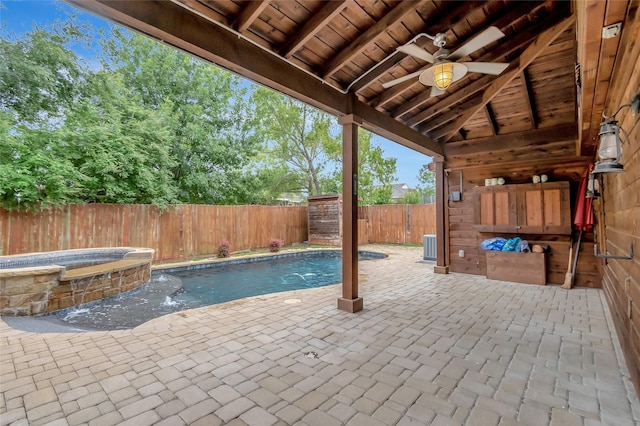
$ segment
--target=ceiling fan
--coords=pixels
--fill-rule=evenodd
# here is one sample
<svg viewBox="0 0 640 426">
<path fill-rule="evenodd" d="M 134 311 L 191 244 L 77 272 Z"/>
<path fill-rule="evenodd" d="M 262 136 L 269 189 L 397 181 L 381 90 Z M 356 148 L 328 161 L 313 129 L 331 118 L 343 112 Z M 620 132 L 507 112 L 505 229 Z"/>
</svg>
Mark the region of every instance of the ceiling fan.
<svg viewBox="0 0 640 426">
<path fill-rule="evenodd" d="M 456 62 L 456 61 L 489 44 L 505 36 L 505 34 L 497 28 L 492 26 L 482 32 L 452 53 L 444 47 L 446 43 L 446 37 L 445 33 L 439 33 L 434 37 L 423 34 L 419 35 L 403 46 L 399 46 L 397 50 L 409 55 L 416 57 L 432 64 L 429 68 L 418 71 L 382 84 L 385 89 L 419 76 L 419 81 L 426 86 L 432 86 L 431 96 L 437 96 L 443 94 L 450 84 L 461 79 L 469 72 L 497 75 L 501 74 L 509 65 L 508 63 L 478 62 Z M 413 43 L 423 35 L 433 39 L 433 43 L 439 50 L 432 54 Z"/>
</svg>

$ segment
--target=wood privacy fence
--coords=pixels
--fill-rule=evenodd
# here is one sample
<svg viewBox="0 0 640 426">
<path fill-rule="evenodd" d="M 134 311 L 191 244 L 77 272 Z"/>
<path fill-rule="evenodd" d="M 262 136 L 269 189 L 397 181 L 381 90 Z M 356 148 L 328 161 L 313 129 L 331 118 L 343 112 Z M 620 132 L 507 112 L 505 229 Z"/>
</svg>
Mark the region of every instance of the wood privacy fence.
<svg viewBox="0 0 640 426">
<path fill-rule="evenodd" d="M 161 212 L 154 206 L 144 205 L 86 204 L 82 205 L 71 205 L 35 213 L 0 210 L 0 255 L 96 247 L 146 247 L 155 249 L 154 261 L 167 261 L 215 254 L 220 240 L 229 239 L 233 250 L 265 248 L 270 237 L 283 239 L 286 245 L 308 241 L 307 206 L 236 206 L 178 205 Z M 422 235 L 435 233 L 435 205 L 382 205 L 359 207 L 359 243 L 422 244 Z"/>
<path fill-rule="evenodd" d="M 399 204 L 392 205 L 362 206 L 358 208 L 358 240 L 360 244 L 369 243 L 419 244 L 423 244 L 423 234 L 435 234 L 436 217 L 434 204 L 411 205 Z"/>
<path fill-rule="evenodd" d="M 230 241 L 232 250 L 240 250 L 266 247 L 270 238 L 280 238 L 288 245 L 305 241 L 307 237 L 307 207 L 181 205 L 173 206 L 161 213 L 155 206 L 140 205 L 86 204 L 82 205 L 68 205 L 61 208 L 34 213 L 0 211 L 0 233 L 2 237 L 1 255 L 80 248 L 129 246 L 154 248 L 154 261 L 189 258 L 194 256 L 215 254 L 219 241 L 226 239 Z"/>
</svg>

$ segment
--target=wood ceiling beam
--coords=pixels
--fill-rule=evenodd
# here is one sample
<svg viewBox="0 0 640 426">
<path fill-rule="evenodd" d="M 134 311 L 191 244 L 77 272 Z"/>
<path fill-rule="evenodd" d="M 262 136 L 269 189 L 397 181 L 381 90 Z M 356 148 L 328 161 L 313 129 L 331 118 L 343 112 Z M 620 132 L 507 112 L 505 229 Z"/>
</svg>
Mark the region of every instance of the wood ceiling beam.
<svg viewBox="0 0 640 426">
<path fill-rule="evenodd" d="M 270 0 L 254 0 L 249 2 L 248 2 L 247 6 L 242 10 L 236 19 L 233 24 L 237 31 L 243 33 L 247 31 L 254 21 L 258 18 L 262 11 L 268 7 L 270 3 Z"/>
<path fill-rule="evenodd" d="M 455 117 L 460 116 L 466 111 L 471 108 L 475 107 L 481 103 L 481 100 L 479 96 L 469 98 L 467 101 L 457 104 L 447 111 L 447 115 Z M 447 125 L 447 122 L 439 119 L 435 119 L 424 122 L 415 128 L 421 133 L 429 134 L 440 128 Z"/>
<path fill-rule="evenodd" d="M 193 11 L 198 14 L 212 21 L 218 22 L 225 25 L 231 25 L 232 22 L 226 17 L 218 13 L 204 4 L 197 0 L 169 0 L 173 2 L 181 5 L 187 9 Z M 76 4 L 69 1 L 70 4 Z"/>
<path fill-rule="evenodd" d="M 484 108 L 486 118 L 488 122 L 493 135 L 497 135 L 498 133 L 498 126 L 495 119 L 494 115 L 490 106 L 490 104 L 486 104 Z"/>
<path fill-rule="evenodd" d="M 548 46 L 556 40 L 561 34 L 575 23 L 576 15 L 572 15 L 556 25 L 555 25 L 539 35 L 535 41 L 523 52 L 519 59 L 519 64 L 511 70 L 501 75 L 484 91 L 480 105 L 469 110 L 459 118 L 454 120 L 452 124 L 447 126 L 446 133 L 442 134 L 442 142 L 446 142 L 478 112 L 482 108 L 488 103 L 504 88 L 511 83 L 514 78 L 523 70 L 533 62 L 544 50 Z"/>
<path fill-rule="evenodd" d="M 341 49 L 338 54 L 328 61 L 322 71 L 323 78 L 329 77 L 341 68 L 354 57 L 359 54 L 367 48 L 369 44 L 376 40 L 379 36 L 387 31 L 389 27 L 395 24 L 408 14 L 415 12 L 415 9 L 425 2 L 422 0 L 418 2 L 401 2 L 381 19 L 346 47 Z"/>
<path fill-rule="evenodd" d="M 350 1 L 341 0 L 339 1 L 329 1 L 303 25 L 301 29 L 294 34 L 284 46 L 280 50 L 280 54 L 284 57 L 289 58 L 319 31 L 344 10 Z"/>
<path fill-rule="evenodd" d="M 528 175 L 537 170 L 552 170 L 560 167 L 563 172 L 570 168 L 577 168 L 576 178 L 582 174 L 586 165 L 592 162 L 592 158 L 583 156 L 579 157 L 572 157 L 562 154 L 552 155 L 537 158 L 531 158 L 498 162 L 481 162 L 472 164 L 461 162 L 446 162 L 446 167 L 457 170 L 474 170 L 475 172 L 484 171 L 488 171 L 495 175 L 503 174 L 503 171 L 512 171 L 516 169 L 520 169 L 525 170 Z M 562 173 L 560 171 L 552 174 L 556 176 Z"/>
<path fill-rule="evenodd" d="M 522 70 L 520 73 L 522 92 L 525 99 L 525 103 L 527 104 L 529 116 L 531 123 L 532 129 L 537 129 L 538 125 L 536 117 L 535 110 L 532 100 L 530 84 L 526 74 L 526 70 Z"/>
<path fill-rule="evenodd" d="M 354 96 L 344 94 L 315 77 L 289 63 L 279 56 L 212 22 L 199 13 L 194 13 L 173 2 L 158 1 L 66 0 L 72 5 L 111 20 L 116 23 L 135 30 L 252 80 L 336 116 L 356 114 L 365 120 L 363 127 L 389 139 L 429 156 L 441 157 L 443 152 L 442 145 L 386 115 L 359 101 Z"/>
<path fill-rule="evenodd" d="M 390 88 L 383 91 L 375 98 L 370 101 L 369 104 L 376 108 L 380 107 L 403 93 L 419 81 L 416 79 L 412 79 L 400 83 Z M 426 88 L 424 89 L 430 93 L 429 89 Z"/>
<path fill-rule="evenodd" d="M 491 82 L 498 77 L 490 75 L 485 75 L 467 86 L 455 91 L 454 93 L 435 104 L 431 107 L 419 113 L 405 121 L 405 124 L 411 127 L 418 125 L 443 112 L 458 103 L 465 101 L 477 92 L 488 86 Z M 421 98 L 430 96 L 426 90 L 423 97 L 423 94 L 419 95 Z M 397 112 L 394 109 L 392 116 L 396 117 Z M 414 100 L 408 102 L 410 103 Z"/>
<path fill-rule="evenodd" d="M 513 150 L 542 146 L 551 142 L 574 142 L 578 135 L 577 123 L 569 123 L 542 129 L 530 130 L 517 133 L 511 133 L 457 142 L 450 142 L 445 145 L 445 152 L 447 157 L 463 157 L 481 152 L 490 152 L 508 149 Z"/>
</svg>

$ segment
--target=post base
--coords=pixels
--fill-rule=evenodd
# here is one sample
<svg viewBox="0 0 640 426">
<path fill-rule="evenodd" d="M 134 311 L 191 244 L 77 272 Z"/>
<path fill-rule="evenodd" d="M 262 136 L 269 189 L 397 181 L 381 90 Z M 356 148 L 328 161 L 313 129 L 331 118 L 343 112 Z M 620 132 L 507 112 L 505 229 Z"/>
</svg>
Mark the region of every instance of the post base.
<svg viewBox="0 0 640 426">
<path fill-rule="evenodd" d="M 353 299 L 338 298 L 337 302 L 337 306 L 339 310 L 345 311 L 350 313 L 354 313 L 359 311 L 363 309 L 363 298 L 360 297 Z"/>
<path fill-rule="evenodd" d="M 434 273 L 441 274 L 448 274 L 449 272 L 449 266 L 434 266 Z"/>
</svg>

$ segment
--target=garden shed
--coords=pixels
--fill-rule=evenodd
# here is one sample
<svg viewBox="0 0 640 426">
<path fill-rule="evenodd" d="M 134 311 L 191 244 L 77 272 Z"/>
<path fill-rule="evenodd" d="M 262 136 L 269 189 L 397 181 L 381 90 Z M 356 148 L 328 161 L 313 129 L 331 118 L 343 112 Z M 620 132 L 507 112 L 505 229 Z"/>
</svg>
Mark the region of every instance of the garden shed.
<svg viewBox="0 0 640 426">
<path fill-rule="evenodd" d="M 339 194 L 329 194 L 325 195 L 313 196 L 308 197 L 308 236 L 310 245 L 318 245 L 341 246 L 342 242 L 342 196 Z"/>
</svg>

